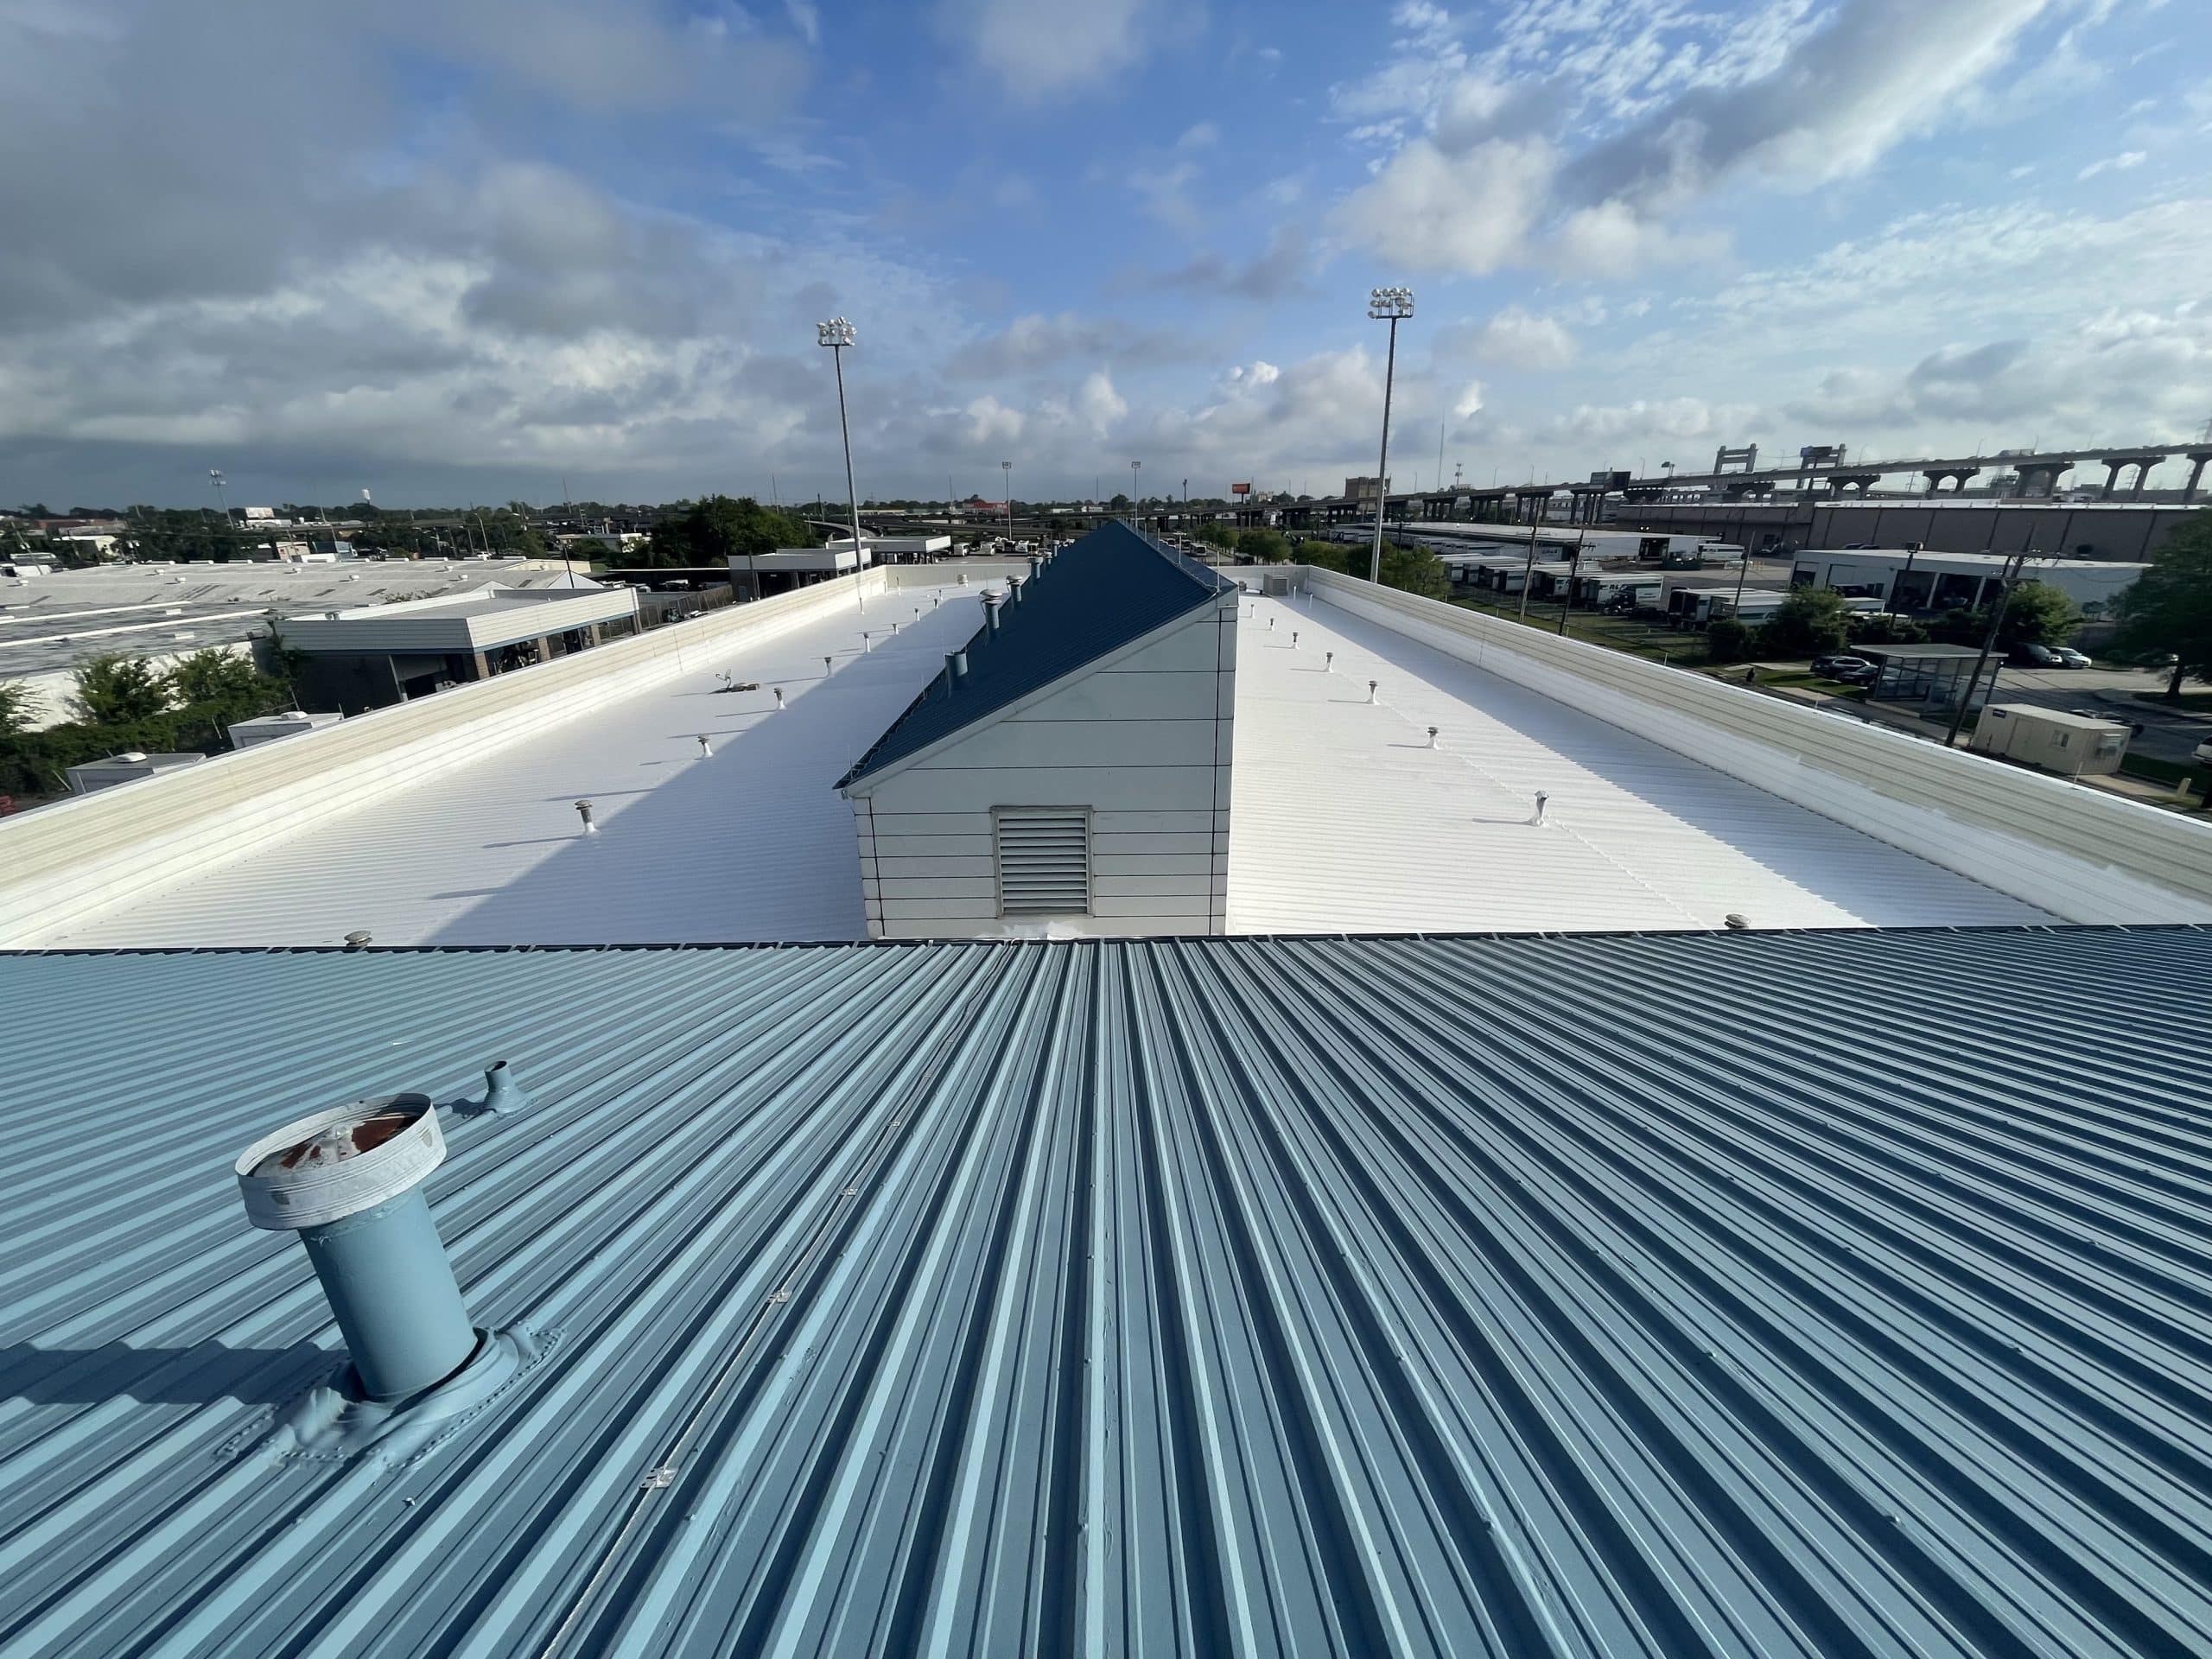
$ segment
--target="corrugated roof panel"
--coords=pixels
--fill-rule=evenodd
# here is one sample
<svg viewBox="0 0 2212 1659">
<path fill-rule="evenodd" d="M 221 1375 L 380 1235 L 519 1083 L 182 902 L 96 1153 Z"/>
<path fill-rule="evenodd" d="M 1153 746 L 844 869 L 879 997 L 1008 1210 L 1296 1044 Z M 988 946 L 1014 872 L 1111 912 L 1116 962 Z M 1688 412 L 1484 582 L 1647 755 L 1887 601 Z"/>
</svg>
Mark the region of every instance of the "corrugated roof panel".
<svg viewBox="0 0 2212 1659">
<path fill-rule="evenodd" d="M 795 1653 L 2192 1654 L 2212 1646 L 2212 1091 L 2203 1081 L 2212 931 L 2181 929 L 497 951 L 0 957 L 0 1004 L 10 1010 L 0 1269 L 0 1649 L 11 1653 Z M 478 1321 L 543 1328 L 552 1353 L 489 1413 L 416 1465 L 384 1470 L 221 1454 L 336 1359 L 336 1335 L 297 1245 L 245 1224 L 227 1162 L 257 1133 L 327 1102 L 402 1087 L 455 1099 L 505 1057 L 537 1103 L 520 1119 L 453 1119 L 431 1201 Z"/>
<path fill-rule="evenodd" d="M 1022 581 L 1019 602 L 1003 606 L 999 631 L 979 630 L 967 644 L 968 671 L 955 687 L 927 686 L 840 782 L 851 784 L 951 735 L 1203 605 L 1230 586 L 1224 577 L 1118 522 L 1109 521 L 1058 550 L 1034 582 Z"/>
</svg>

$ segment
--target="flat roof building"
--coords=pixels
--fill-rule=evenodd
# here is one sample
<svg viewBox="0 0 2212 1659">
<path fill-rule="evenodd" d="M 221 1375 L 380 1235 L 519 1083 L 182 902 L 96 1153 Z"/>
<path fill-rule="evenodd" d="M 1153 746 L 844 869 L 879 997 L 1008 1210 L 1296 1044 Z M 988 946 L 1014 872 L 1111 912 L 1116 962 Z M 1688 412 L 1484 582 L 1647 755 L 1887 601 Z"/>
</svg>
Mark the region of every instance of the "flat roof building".
<svg viewBox="0 0 2212 1659">
<path fill-rule="evenodd" d="M 1875 597 L 1885 610 L 1923 613 L 1955 608 L 1980 609 L 2011 568 L 2010 557 L 1993 554 L 1930 552 L 1923 550 L 1869 547 L 1797 554 L 1790 578 L 1793 586 L 1824 586 L 1850 595 Z M 2024 562 L 2019 575 L 2063 592 L 2090 616 L 2102 615 L 2149 566 L 2127 562 L 2038 558 Z"/>
<path fill-rule="evenodd" d="M 356 714 L 569 654 L 636 631 L 638 596 L 626 588 L 512 588 L 488 585 L 462 593 L 279 617 L 275 626 L 283 648 L 307 658 L 296 683 L 303 702 Z"/>
</svg>

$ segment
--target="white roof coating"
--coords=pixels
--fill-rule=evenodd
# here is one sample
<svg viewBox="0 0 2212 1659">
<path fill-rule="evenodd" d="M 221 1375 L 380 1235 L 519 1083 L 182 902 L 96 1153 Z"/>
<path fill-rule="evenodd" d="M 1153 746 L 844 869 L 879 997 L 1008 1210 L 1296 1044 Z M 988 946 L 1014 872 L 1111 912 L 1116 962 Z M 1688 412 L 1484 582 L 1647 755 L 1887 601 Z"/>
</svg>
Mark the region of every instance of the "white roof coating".
<svg viewBox="0 0 2212 1659">
<path fill-rule="evenodd" d="M 851 940 L 866 936 L 851 810 L 833 786 L 981 621 L 976 587 L 897 589 L 868 602 L 874 652 L 861 655 L 859 617 L 841 613 L 706 656 L 679 680 L 633 694 L 425 783 L 377 794 L 354 811 L 42 938 L 50 948 L 334 944 L 362 929 L 379 945 Z M 1327 604 L 1250 599 L 1240 642 L 1229 885 L 1231 932 L 1597 931 L 1718 927 L 1732 911 L 1758 928 L 1867 925 L 1999 925 L 2048 920 L 2033 908 Z M 590 798 L 601 834 L 583 836 L 573 802 Z M 723 669 L 761 690 L 728 695 L 713 689 Z M 1550 795 L 1545 824 L 1529 823 L 1537 790 Z"/>
<path fill-rule="evenodd" d="M 1240 630 L 1228 918 L 1231 933 L 1653 930 L 1720 927 L 1733 912 L 1753 927 L 2018 924 L 2050 919 L 2031 906 L 1326 603 L 1251 598 Z M 1531 823 L 1537 791 L 1549 795 L 1542 825 Z M 1377 703 L 1367 703 L 1369 679 L 1379 682 Z"/>
<path fill-rule="evenodd" d="M 45 938 L 50 947 L 339 944 L 350 931 L 367 930 L 378 945 L 855 940 L 865 933 L 852 811 L 833 785 L 943 665 L 944 654 L 980 626 L 979 588 L 904 588 L 870 600 L 866 620 L 874 648 L 863 655 L 860 618 L 849 613 L 811 620 L 770 639 L 702 654 L 696 669 L 416 786 L 380 794 L 353 812 Z M 601 834 L 583 836 L 574 802 L 591 798 Z M 727 694 L 715 689 L 722 670 L 761 689 Z M 715 744 L 712 759 L 700 755 L 698 734 Z"/>
</svg>

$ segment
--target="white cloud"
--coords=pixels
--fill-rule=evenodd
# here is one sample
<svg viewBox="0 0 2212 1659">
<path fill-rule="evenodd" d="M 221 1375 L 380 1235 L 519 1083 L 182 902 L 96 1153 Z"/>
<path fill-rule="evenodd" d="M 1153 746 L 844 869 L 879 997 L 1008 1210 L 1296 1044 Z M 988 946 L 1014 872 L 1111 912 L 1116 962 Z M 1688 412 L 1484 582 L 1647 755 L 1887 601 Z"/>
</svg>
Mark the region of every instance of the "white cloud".
<svg viewBox="0 0 2212 1659">
<path fill-rule="evenodd" d="M 1465 353 L 1483 364 L 1530 370 L 1561 369 L 1573 361 L 1579 350 L 1574 335 L 1560 318 L 1515 306 L 1501 310 L 1478 327 L 1453 328 L 1440 334 L 1435 346 L 1440 355 Z"/>
<path fill-rule="evenodd" d="M 1375 180 L 1340 202 L 1334 221 L 1340 231 L 1412 270 L 1484 275 L 1519 257 L 1536 226 L 1558 166 L 1557 154 L 1547 139 L 1534 137 L 1520 141 L 1491 139 L 1455 156 L 1425 137 L 1402 147 Z"/>
<path fill-rule="evenodd" d="M 1381 71 L 1332 95 L 1336 114 L 1395 148 L 1370 180 L 1339 204 L 1339 232 L 1409 267 L 1480 276 L 1511 264 L 1546 264 L 1574 274 L 1618 277 L 1659 263 L 1712 257 L 1726 246 L 1719 235 L 1680 222 L 1729 181 L 1800 193 L 1866 172 L 1906 140 L 1935 130 L 2013 58 L 2028 28 L 2069 0 L 1847 0 L 1818 11 L 1804 0 L 1775 0 L 1745 21 L 1629 0 L 1532 0 L 1504 15 L 1489 51 L 1470 52 L 1466 27 L 1428 5 L 1400 8 L 1401 40 Z"/>
<path fill-rule="evenodd" d="M 1149 53 L 1163 9 L 1155 0 L 944 0 L 940 15 L 952 31 L 968 43 L 984 68 L 1002 80 L 1010 95 L 1027 102 L 1103 82 L 1136 65 Z"/>
<path fill-rule="evenodd" d="M 1469 381 L 1463 389 L 1453 405 L 1454 416 L 1464 423 L 1484 408 L 1484 388 L 1480 381 Z"/>
<path fill-rule="evenodd" d="M 2148 159 L 2146 152 L 2135 149 L 2091 162 L 2082 168 L 2077 175 L 2079 181 L 2087 181 L 2106 173 L 2130 170 L 2140 166 Z"/>
<path fill-rule="evenodd" d="M 1019 441 L 1027 423 L 1021 412 L 1001 404 L 996 397 L 986 395 L 971 401 L 965 409 L 968 442 L 973 446 L 987 448 L 995 442 Z"/>
<path fill-rule="evenodd" d="M 795 31 L 812 48 L 820 44 L 820 21 L 817 9 L 811 0 L 785 0 L 786 12 Z"/>
<path fill-rule="evenodd" d="M 1077 401 L 1077 408 L 1083 418 L 1102 434 L 1125 418 L 1130 406 L 1116 391 L 1110 377 L 1104 371 L 1094 371 L 1084 378 Z"/>
</svg>

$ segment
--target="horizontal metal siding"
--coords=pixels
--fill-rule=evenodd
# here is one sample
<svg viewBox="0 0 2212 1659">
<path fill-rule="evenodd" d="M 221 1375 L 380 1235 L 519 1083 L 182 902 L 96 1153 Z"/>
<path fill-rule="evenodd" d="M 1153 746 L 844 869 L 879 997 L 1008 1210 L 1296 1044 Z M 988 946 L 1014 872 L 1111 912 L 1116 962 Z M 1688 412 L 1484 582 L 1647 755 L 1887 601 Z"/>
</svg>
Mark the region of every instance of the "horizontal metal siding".
<svg viewBox="0 0 2212 1659">
<path fill-rule="evenodd" d="M 2190 1654 L 2212 1646 L 2212 1389 L 2209 933 L 2180 929 L 604 950 L 0 957 L 9 1025 L 0 1273 L 0 1650 L 39 1653 L 538 1653 L 566 1620 L 571 1653 Z M 216 1446 L 333 1360 L 337 1341 L 296 1244 L 245 1226 L 226 1160 L 257 1131 L 329 1100 L 404 1086 L 451 1099 L 507 1057 L 537 1103 L 527 1119 L 456 1122 L 431 1198 L 476 1318 L 558 1327 L 556 1353 L 493 1417 L 401 1472 L 224 1462 Z"/>
</svg>

